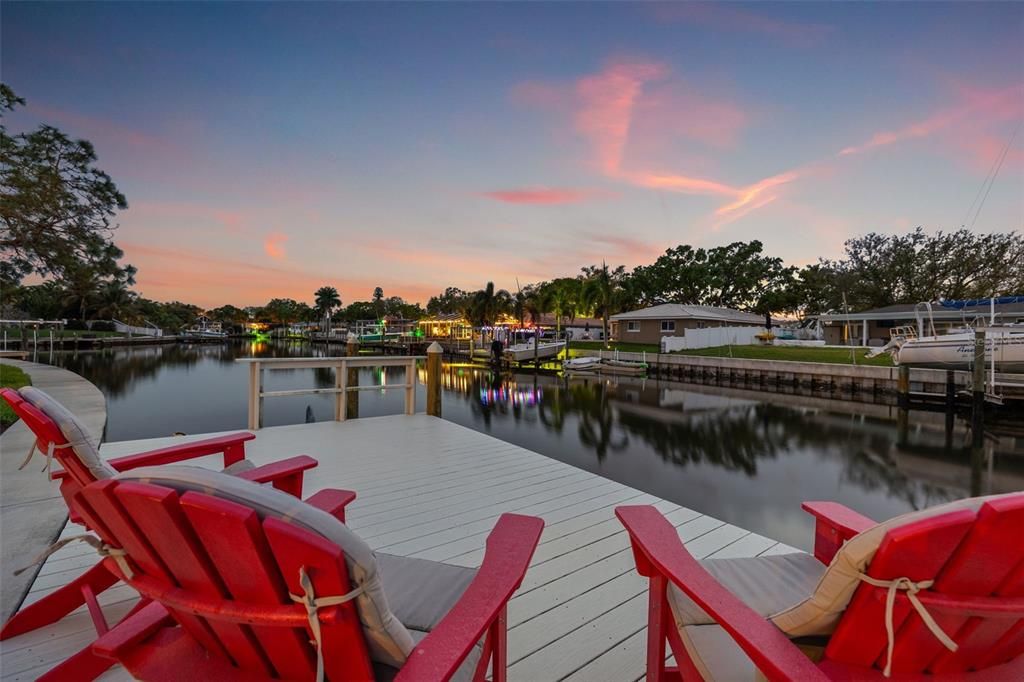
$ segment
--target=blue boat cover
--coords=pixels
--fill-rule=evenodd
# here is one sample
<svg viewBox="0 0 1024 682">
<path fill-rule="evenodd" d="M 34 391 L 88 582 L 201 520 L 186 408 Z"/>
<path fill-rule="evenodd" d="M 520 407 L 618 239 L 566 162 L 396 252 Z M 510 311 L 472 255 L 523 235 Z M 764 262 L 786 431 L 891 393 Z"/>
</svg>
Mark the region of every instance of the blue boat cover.
<svg viewBox="0 0 1024 682">
<path fill-rule="evenodd" d="M 958 309 L 991 306 L 992 298 L 985 298 L 983 299 L 957 300 L 943 300 L 939 302 L 944 307 Z M 998 297 L 994 299 L 994 303 L 998 305 L 1016 303 L 1024 303 L 1024 295 L 1016 295 L 1014 296 L 1008 296 Z"/>
</svg>

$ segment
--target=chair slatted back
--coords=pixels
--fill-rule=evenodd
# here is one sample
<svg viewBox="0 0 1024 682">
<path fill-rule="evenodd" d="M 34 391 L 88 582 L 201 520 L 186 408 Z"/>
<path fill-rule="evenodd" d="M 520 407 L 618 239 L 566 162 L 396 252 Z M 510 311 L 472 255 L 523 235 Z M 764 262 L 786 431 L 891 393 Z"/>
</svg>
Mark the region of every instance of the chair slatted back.
<svg viewBox="0 0 1024 682">
<path fill-rule="evenodd" d="M 994 612 L 989 597 L 1024 597 L 1024 543 L 1019 540 L 1020 528 L 1024 527 L 1024 494 L 987 501 L 976 513 L 966 508 L 891 529 L 882 541 L 868 568 L 868 576 L 887 581 L 905 576 L 915 582 L 934 579 L 934 586 L 919 593 L 920 598 L 930 593 L 958 599 L 970 606 L 971 611 L 928 608 L 936 623 L 958 644 L 958 651 L 950 653 L 932 633 L 901 590 L 895 603 L 893 621 L 895 632 L 892 673 L 917 674 L 977 670 L 1004 662 L 1024 653 L 1024 607 L 1009 615 Z M 826 658 L 858 666 L 884 668 L 887 656 L 887 636 L 885 626 L 886 589 L 862 583 L 857 589 L 825 651 Z"/>
<path fill-rule="evenodd" d="M 40 449 L 45 452 L 51 442 L 56 446 L 66 445 L 68 441 L 56 423 L 48 416 L 21 396 L 18 392 L 10 389 L 0 389 L 0 395 L 35 435 Z M 54 458 L 76 483 L 75 490 L 96 480 L 95 476 L 69 448 L 55 447 Z"/>
<path fill-rule="evenodd" d="M 179 493 L 167 487 L 128 481 L 104 480 L 89 486 L 73 498 L 83 517 L 97 522 L 94 528 L 108 545 L 124 548 L 136 574 L 126 581 L 154 600 L 163 603 L 182 628 L 211 655 L 223 659 L 256 678 L 312 679 L 317 671 L 316 652 L 304 607 L 293 602 L 288 594 L 303 595 L 298 572 L 304 567 L 318 597 L 342 595 L 351 590 L 346 565 L 340 548 L 316 534 L 277 519 L 260 520 L 253 508 L 197 492 Z M 321 637 L 326 677 L 335 680 L 370 680 L 372 672 L 354 602 L 321 609 Z M 242 621 L 223 614 L 233 608 L 251 615 Z M 291 620 L 281 621 L 281 607 L 287 607 Z M 165 591 L 177 588 L 172 600 Z"/>
</svg>

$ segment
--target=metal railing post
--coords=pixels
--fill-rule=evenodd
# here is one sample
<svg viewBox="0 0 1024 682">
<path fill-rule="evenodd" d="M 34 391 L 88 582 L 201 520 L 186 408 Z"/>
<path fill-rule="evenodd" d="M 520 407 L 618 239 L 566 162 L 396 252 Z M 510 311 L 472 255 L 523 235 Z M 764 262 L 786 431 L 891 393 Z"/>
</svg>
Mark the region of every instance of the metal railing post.
<svg viewBox="0 0 1024 682">
<path fill-rule="evenodd" d="M 405 373 L 405 415 L 413 415 L 415 412 L 415 389 L 417 380 L 416 376 L 415 367 L 416 363 L 415 359 L 410 358 L 406 364 Z"/>
</svg>

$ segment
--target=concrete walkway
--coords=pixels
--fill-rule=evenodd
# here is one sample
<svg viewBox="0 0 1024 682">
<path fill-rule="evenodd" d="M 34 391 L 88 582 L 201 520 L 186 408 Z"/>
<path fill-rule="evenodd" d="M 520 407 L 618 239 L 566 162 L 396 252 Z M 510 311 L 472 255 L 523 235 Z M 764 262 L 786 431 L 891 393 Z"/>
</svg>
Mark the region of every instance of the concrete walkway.
<svg viewBox="0 0 1024 682">
<path fill-rule="evenodd" d="M 13 577 L 13 571 L 28 563 L 58 537 L 67 520 L 67 508 L 59 493 L 58 485 L 39 470 L 45 461 L 38 454 L 24 470 L 17 470 L 34 439 L 30 430 L 19 420 L 0 436 L 0 533 L 3 549 L 0 555 L 0 622 L 5 621 L 17 609 L 35 578 L 38 569 L 28 571 Z M 33 386 L 48 393 L 80 418 L 92 437 L 99 441 L 106 423 L 106 399 L 97 387 L 77 374 L 54 366 L 4 358 L 1 362 L 21 369 L 30 375 Z"/>
</svg>

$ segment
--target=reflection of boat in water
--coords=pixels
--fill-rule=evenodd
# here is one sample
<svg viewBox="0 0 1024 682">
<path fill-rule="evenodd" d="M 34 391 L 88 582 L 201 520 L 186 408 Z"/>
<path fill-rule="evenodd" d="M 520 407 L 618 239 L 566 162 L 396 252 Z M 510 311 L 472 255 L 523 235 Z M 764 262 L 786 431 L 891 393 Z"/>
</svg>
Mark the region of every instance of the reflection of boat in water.
<svg viewBox="0 0 1024 682">
<path fill-rule="evenodd" d="M 517 362 L 531 361 L 535 358 L 539 360 L 543 360 L 555 357 L 565 346 L 565 342 L 559 341 L 557 342 L 541 343 L 535 347 L 533 342 L 522 343 L 508 346 L 504 350 L 504 357 L 509 360 Z"/>
<path fill-rule="evenodd" d="M 892 354 L 895 363 L 899 365 L 948 369 L 967 369 L 973 365 L 975 348 L 975 329 L 983 330 L 985 334 L 985 364 L 996 371 L 1009 372 L 1024 372 L 1024 324 L 997 324 L 994 313 L 988 323 L 980 318 L 960 329 L 942 335 L 936 332 L 930 303 L 918 304 L 915 312 L 917 319 L 917 327 L 909 326 L 895 327 L 890 331 L 891 339 L 886 345 L 869 353 L 868 358 L 887 353 Z M 997 302 L 1024 300 L 1024 297 L 1009 297 L 1005 299 L 992 299 L 993 308 Z M 972 301 L 942 302 L 947 307 L 976 302 Z M 928 314 L 927 320 L 922 317 L 922 307 Z"/>
</svg>

